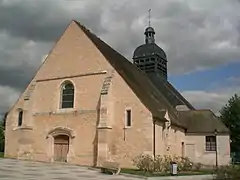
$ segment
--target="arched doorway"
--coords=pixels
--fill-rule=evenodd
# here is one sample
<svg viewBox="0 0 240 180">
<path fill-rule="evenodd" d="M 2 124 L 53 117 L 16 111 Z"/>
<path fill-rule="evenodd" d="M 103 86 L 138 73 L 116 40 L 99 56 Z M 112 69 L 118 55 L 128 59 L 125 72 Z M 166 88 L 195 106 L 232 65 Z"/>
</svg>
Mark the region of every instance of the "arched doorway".
<svg viewBox="0 0 240 180">
<path fill-rule="evenodd" d="M 63 162 L 67 162 L 67 156 L 69 149 L 69 136 L 65 135 L 58 135 L 54 137 L 54 160 L 57 161 Z"/>
</svg>

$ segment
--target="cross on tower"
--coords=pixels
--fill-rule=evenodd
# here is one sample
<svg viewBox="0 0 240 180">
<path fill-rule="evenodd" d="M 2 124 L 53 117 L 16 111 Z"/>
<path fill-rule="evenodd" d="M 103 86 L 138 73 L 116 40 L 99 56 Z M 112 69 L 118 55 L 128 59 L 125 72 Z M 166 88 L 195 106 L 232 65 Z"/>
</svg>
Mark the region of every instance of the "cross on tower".
<svg viewBox="0 0 240 180">
<path fill-rule="evenodd" d="M 151 25 L 151 9 L 148 10 L 149 14 L 149 23 L 148 21 L 149 24 L 149 28 Z"/>
</svg>

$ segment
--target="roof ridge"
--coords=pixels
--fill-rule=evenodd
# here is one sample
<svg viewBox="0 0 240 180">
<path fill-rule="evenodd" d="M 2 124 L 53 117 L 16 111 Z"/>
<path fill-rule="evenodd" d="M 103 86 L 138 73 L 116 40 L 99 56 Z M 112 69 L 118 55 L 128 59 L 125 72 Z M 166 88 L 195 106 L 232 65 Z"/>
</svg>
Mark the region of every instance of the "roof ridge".
<svg viewBox="0 0 240 180">
<path fill-rule="evenodd" d="M 208 108 L 204 109 L 196 109 L 193 111 L 211 111 L 211 109 L 206 109 Z"/>
<path fill-rule="evenodd" d="M 192 108 L 195 109 L 191 103 L 179 92 L 176 90 L 176 92 L 175 89 L 175 87 L 168 81 L 167 80 L 166 87 L 171 91 L 172 91 L 172 92 L 175 96 L 176 97 L 182 102 L 185 103 Z M 168 86 L 168 84 L 171 86 L 172 90 L 171 90 Z M 179 94 L 182 98 L 182 99 L 178 96 Z M 175 92 L 174 92 L 173 91 L 174 89 Z"/>
</svg>

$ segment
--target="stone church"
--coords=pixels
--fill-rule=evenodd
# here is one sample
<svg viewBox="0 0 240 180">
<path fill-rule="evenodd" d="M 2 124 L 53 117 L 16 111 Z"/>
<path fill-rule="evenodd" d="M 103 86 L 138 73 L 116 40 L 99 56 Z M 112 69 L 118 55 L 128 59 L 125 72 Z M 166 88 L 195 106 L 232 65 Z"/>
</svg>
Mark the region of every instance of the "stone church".
<svg viewBox="0 0 240 180">
<path fill-rule="evenodd" d="M 107 160 L 119 162 L 122 167 L 131 167 L 133 158 L 143 153 L 154 155 L 168 155 L 187 156 L 194 162 L 214 165 L 216 160 L 220 164 L 228 164 L 230 160 L 230 146 L 229 131 L 211 110 L 197 110 L 169 83 L 167 75 L 167 55 L 155 42 L 155 30 L 151 27 L 147 27 L 145 31 L 145 43 L 137 48 L 133 54 L 133 64 L 119 53 L 78 22 L 73 20 L 68 26 L 36 73 L 32 80 L 14 105 L 9 111 L 6 122 L 5 157 L 49 162 L 58 161 L 83 165 L 98 165 Z"/>
</svg>

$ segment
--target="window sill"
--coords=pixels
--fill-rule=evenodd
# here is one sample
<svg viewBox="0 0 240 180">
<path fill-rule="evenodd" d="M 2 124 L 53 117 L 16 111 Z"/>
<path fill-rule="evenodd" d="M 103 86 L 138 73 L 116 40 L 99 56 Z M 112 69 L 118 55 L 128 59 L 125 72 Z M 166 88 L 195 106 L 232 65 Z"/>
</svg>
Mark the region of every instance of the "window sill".
<svg viewBox="0 0 240 180">
<path fill-rule="evenodd" d="M 55 112 L 58 113 L 70 113 L 76 111 L 76 109 L 74 108 L 64 108 L 66 109 L 62 108 L 64 109 L 59 109 Z"/>
<path fill-rule="evenodd" d="M 13 128 L 13 131 L 22 130 L 33 130 L 33 127 L 29 126 L 21 126 Z"/>
<path fill-rule="evenodd" d="M 215 154 L 217 152 L 215 151 L 206 151 L 203 153 L 208 154 Z"/>
<path fill-rule="evenodd" d="M 122 129 L 131 129 L 133 127 L 131 126 L 126 126 Z"/>
<path fill-rule="evenodd" d="M 112 127 L 110 126 L 97 126 L 97 129 L 112 129 Z"/>
</svg>

